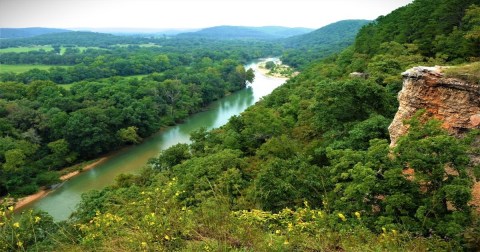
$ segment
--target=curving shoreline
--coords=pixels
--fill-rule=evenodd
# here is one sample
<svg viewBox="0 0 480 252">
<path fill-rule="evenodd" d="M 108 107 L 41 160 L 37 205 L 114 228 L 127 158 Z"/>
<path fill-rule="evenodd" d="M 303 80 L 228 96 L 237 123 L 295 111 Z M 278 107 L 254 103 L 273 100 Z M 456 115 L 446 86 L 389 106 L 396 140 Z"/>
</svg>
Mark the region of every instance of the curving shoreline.
<svg viewBox="0 0 480 252">
<path fill-rule="evenodd" d="M 37 192 L 37 193 L 26 196 L 18 199 L 14 204 L 15 211 L 19 211 L 20 210 L 31 203 L 32 203 L 46 196 L 50 193 L 54 191 L 56 189 L 42 189 Z M 64 175 L 59 178 L 63 182 L 68 180 L 78 175 L 82 172 L 92 169 L 101 164 L 109 159 L 110 155 L 109 156 L 103 157 L 96 161 L 92 163 L 85 166 L 79 170 L 73 171 Z"/>
<path fill-rule="evenodd" d="M 19 199 L 16 203 L 15 207 L 17 212 L 21 212 L 22 210 L 29 209 L 38 204 L 43 204 L 45 197 L 49 203 L 47 206 L 42 206 L 41 209 L 48 212 L 53 211 L 58 211 L 59 207 L 61 209 L 68 207 L 66 204 L 60 202 L 56 202 L 55 199 L 56 196 L 51 196 L 58 194 L 55 192 L 61 191 L 64 195 L 63 187 L 58 191 L 59 187 L 56 187 L 52 189 L 41 190 L 34 194 Z M 73 171 L 61 176 L 61 181 L 65 182 L 68 180 L 70 180 L 78 175 L 81 179 L 80 178 L 81 182 L 85 176 L 81 175 L 84 174 L 82 171 L 90 170 L 98 166 L 103 168 L 104 164 L 101 164 L 108 160 L 115 160 L 111 162 L 115 162 L 118 151 L 114 151 L 113 153 L 109 153 L 103 157 L 86 166 L 82 168 L 80 172 L 78 171 Z M 258 75 L 268 79 L 274 79 L 283 80 L 280 82 L 285 83 L 283 82 L 289 78 L 273 76 L 274 75 L 266 73 L 259 68 L 259 62 L 255 62 L 249 66 L 256 71 Z M 164 131 L 169 132 L 168 134 L 172 134 L 177 137 L 184 138 L 182 133 L 174 132 L 170 132 L 172 129 L 174 130 L 182 126 L 180 124 L 172 128 L 168 127 L 164 129 L 160 129 L 160 131 Z M 76 190 L 74 194 L 78 194 L 78 191 L 83 191 L 83 186 L 79 185 L 78 181 L 76 178 L 68 183 L 71 187 L 72 183 L 76 185 Z M 155 134 L 150 137 L 146 138 L 140 146 L 145 145 L 145 143 L 148 147 L 148 142 L 152 139 L 159 138 Z M 266 59 L 260 59 L 260 62 L 264 62 L 272 58 L 268 58 Z M 136 147 L 129 151 L 130 152 L 136 149 L 143 149 Z M 127 167 L 130 163 L 127 161 L 126 165 L 121 165 L 123 166 Z M 70 205 L 72 201 L 70 197 L 67 201 L 68 201 Z M 144 155 L 140 153 L 140 159 L 142 159 Z M 70 195 L 71 197 L 75 198 L 77 195 Z M 50 209 L 52 205 L 55 206 L 54 209 Z M 64 216 L 58 217 L 60 221 Z M 187 128 L 192 126 L 187 126 L 186 130 L 191 130 Z M 121 172 L 128 172 L 128 170 L 124 170 Z M 89 185 L 85 185 L 86 188 L 89 188 Z M 52 197 L 54 197 L 54 200 L 49 199 Z M 257 95 L 263 93 L 260 91 Z M 137 156 L 134 160 L 138 160 Z M 125 148 L 129 150 L 129 147 Z M 105 169 L 101 170 L 105 172 Z M 95 181 L 94 184 L 98 184 Z M 226 123 L 225 121 L 221 124 Z M 154 148 L 157 149 L 156 145 Z M 210 110 L 209 108 L 205 110 Z M 197 119 L 193 121 L 198 121 Z M 233 108 L 234 111 L 236 108 Z M 60 211 L 62 214 L 64 213 Z M 111 163 L 110 162 L 105 163 Z"/>
</svg>

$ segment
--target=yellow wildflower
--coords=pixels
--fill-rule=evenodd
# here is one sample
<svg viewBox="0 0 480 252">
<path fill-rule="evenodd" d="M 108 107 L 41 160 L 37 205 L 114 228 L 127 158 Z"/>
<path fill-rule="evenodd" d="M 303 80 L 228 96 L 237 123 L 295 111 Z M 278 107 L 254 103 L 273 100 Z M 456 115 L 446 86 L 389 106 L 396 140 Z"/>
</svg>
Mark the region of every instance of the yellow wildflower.
<svg viewBox="0 0 480 252">
<path fill-rule="evenodd" d="M 341 213 L 338 213 L 338 217 L 343 221 L 345 222 L 346 221 L 346 217 Z"/>
<path fill-rule="evenodd" d="M 359 213 L 358 211 L 354 213 L 357 218 L 357 219 L 361 219 L 361 216 L 360 211 Z"/>
<path fill-rule="evenodd" d="M 41 217 L 37 216 L 35 216 L 35 223 L 38 223 L 41 219 Z"/>
<path fill-rule="evenodd" d="M 276 234 L 280 234 L 282 232 L 280 230 L 276 230 L 275 232 Z"/>
<path fill-rule="evenodd" d="M 293 224 L 292 223 L 288 223 L 288 231 L 292 231 L 293 229 Z"/>
<path fill-rule="evenodd" d="M 320 218 L 323 218 L 324 216 L 321 210 L 320 212 L 319 210 L 318 214 Z"/>
<path fill-rule="evenodd" d="M 0 227 L 1 227 L 5 224 L 3 222 L 0 222 Z"/>
<path fill-rule="evenodd" d="M 165 240 L 170 240 L 170 237 L 167 235 L 164 236 Z"/>
<path fill-rule="evenodd" d="M 308 202 L 306 199 L 304 202 L 304 205 L 307 209 L 309 207 Z"/>
<path fill-rule="evenodd" d="M 6 214 L 2 211 L 0 211 L 0 216 L 4 216 Z"/>
<path fill-rule="evenodd" d="M 387 232 L 385 227 L 382 227 L 383 234 L 384 233 L 386 233 Z"/>
<path fill-rule="evenodd" d="M 283 244 L 286 245 L 290 244 L 289 243 L 288 239 L 287 241 L 286 239 Z"/>
<path fill-rule="evenodd" d="M 9 206 L 8 209 L 8 210 L 13 211 L 14 209 L 14 207 L 13 206 Z"/>
<path fill-rule="evenodd" d="M 394 229 L 392 229 L 392 232 L 395 237 L 397 235 L 397 231 Z"/>
<path fill-rule="evenodd" d="M 15 222 L 13 225 L 14 227 L 19 228 L 20 226 L 19 222 Z"/>
<path fill-rule="evenodd" d="M 15 244 L 19 247 L 22 247 L 23 246 L 23 242 L 19 241 Z"/>
<path fill-rule="evenodd" d="M 142 247 L 146 247 L 147 245 L 147 243 L 146 242 L 142 242 L 141 245 Z"/>
</svg>

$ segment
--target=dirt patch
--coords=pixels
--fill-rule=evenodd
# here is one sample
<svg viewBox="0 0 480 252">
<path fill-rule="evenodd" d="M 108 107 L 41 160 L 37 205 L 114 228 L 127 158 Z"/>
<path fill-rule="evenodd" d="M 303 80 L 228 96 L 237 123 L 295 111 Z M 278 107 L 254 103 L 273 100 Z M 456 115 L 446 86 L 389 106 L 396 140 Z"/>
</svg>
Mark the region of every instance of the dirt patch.
<svg viewBox="0 0 480 252">
<path fill-rule="evenodd" d="M 27 205 L 44 197 L 54 190 L 46 189 L 42 189 L 36 193 L 22 198 L 19 198 L 16 202 L 14 206 L 16 210 L 19 210 Z M 70 179 L 76 176 L 82 172 L 85 171 L 92 169 L 102 163 L 109 159 L 107 158 L 109 157 L 103 157 L 96 161 L 78 170 L 68 173 L 60 177 L 60 181 L 65 181 Z"/>
</svg>

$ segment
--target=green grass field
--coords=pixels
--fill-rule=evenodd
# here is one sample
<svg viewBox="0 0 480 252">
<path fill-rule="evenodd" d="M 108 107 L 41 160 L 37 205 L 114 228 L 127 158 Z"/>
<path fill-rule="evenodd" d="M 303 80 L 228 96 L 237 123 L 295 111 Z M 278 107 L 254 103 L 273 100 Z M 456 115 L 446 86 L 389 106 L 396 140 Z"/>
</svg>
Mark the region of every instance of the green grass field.
<svg viewBox="0 0 480 252">
<path fill-rule="evenodd" d="M 37 51 L 41 49 L 45 50 L 46 51 L 52 51 L 53 49 L 54 48 L 50 45 L 46 45 L 42 46 L 38 45 L 38 46 L 19 47 L 4 48 L 0 49 L 0 53 L 5 53 L 12 52 L 17 53 L 33 51 Z"/>
<path fill-rule="evenodd" d="M 38 65 L 26 64 L 16 65 L 0 64 L 0 73 L 12 72 L 16 73 L 20 73 L 25 72 L 32 69 L 36 68 L 42 70 L 47 70 L 52 67 L 68 67 L 70 66 L 54 65 Z"/>
</svg>

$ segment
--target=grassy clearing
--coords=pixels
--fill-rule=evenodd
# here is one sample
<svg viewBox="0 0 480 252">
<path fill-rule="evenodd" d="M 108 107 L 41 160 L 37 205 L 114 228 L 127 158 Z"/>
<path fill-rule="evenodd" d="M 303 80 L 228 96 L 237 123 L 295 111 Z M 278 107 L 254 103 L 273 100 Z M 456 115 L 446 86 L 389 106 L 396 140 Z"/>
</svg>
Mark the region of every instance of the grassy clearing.
<svg viewBox="0 0 480 252">
<path fill-rule="evenodd" d="M 20 53 L 33 51 L 37 51 L 42 49 L 46 51 L 52 51 L 53 47 L 50 45 L 38 45 L 34 46 L 16 47 L 4 48 L 0 49 L 0 54 L 3 53 Z M 77 46 L 72 48 L 78 48 L 81 52 L 83 52 L 88 49 L 102 49 L 98 47 L 85 47 Z M 62 46 L 60 50 L 60 54 L 63 55 L 66 51 L 67 47 Z M 152 46 L 156 46 L 153 43 Z"/>
<path fill-rule="evenodd" d="M 475 62 L 473 63 L 465 65 L 457 66 L 456 66 L 444 69 L 443 71 L 446 77 L 454 78 L 458 78 L 469 82 L 474 83 L 480 84 L 480 62 Z"/>
<path fill-rule="evenodd" d="M 42 65 L 24 64 L 14 65 L 4 64 L 0 64 L 0 73 L 12 72 L 16 73 L 20 73 L 28 71 L 35 68 L 42 70 L 47 70 L 52 67 L 68 67 L 70 66 L 56 65 Z"/>
<path fill-rule="evenodd" d="M 12 52 L 17 53 L 33 51 L 37 51 L 42 49 L 46 51 L 52 51 L 53 49 L 54 48 L 50 45 L 38 45 L 36 46 L 19 47 L 15 47 L 5 48 L 0 49 L 0 53 L 7 53 Z"/>
</svg>

